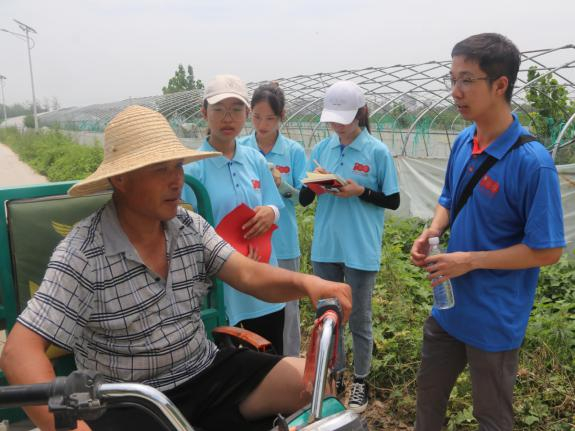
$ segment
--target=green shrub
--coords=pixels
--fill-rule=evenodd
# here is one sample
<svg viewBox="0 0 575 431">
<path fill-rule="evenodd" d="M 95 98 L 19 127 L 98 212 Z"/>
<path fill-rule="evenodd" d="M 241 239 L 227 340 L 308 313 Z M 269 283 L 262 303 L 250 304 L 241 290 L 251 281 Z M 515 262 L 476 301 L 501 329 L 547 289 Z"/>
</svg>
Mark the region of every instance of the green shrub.
<svg viewBox="0 0 575 431">
<path fill-rule="evenodd" d="M 32 114 L 29 114 L 24 117 L 24 126 L 28 128 L 33 129 L 35 128 L 35 124 L 34 117 Z"/>
<path fill-rule="evenodd" d="M 32 167 L 36 172 L 47 177 L 49 181 L 61 181 L 82 179 L 94 172 L 102 160 L 103 152 L 99 145 L 91 146 L 85 146 L 75 143 L 72 139 L 58 131 L 53 130 L 36 132 L 37 131 L 28 131 L 21 133 L 16 128 L 0 129 L 0 141 L 11 147 L 19 156 L 22 160 Z"/>
</svg>

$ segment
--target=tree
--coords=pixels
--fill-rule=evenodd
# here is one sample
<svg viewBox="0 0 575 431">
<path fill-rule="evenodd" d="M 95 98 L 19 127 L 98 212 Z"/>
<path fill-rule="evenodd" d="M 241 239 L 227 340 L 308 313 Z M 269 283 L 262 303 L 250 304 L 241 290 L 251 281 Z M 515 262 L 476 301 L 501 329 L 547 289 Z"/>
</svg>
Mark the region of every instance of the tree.
<svg viewBox="0 0 575 431">
<path fill-rule="evenodd" d="M 50 110 L 50 100 L 48 97 L 44 97 L 43 100 L 43 106 L 42 103 L 39 103 L 39 105 L 45 112 L 49 112 Z"/>
<path fill-rule="evenodd" d="M 7 105 L 7 111 L 8 117 L 13 117 L 25 115 L 32 113 L 32 109 L 31 105 L 19 103 L 18 103 L 11 105 Z"/>
<path fill-rule="evenodd" d="M 61 108 L 60 104 L 57 98 L 54 96 L 53 98 L 52 96 L 51 107 L 51 108 L 53 111 L 58 110 Z"/>
<path fill-rule="evenodd" d="M 162 94 L 169 94 L 184 91 L 196 89 L 203 89 L 204 86 L 201 80 L 195 80 L 194 75 L 193 69 L 191 65 L 187 65 L 187 76 L 185 70 L 182 64 L 179 64 L 177 69 L 173 77 L 168 81 L 168 86 L 162 88 Z"/>
<path fill-rule="evenodd" d="M 34 129 L 35 128 L 35 124 L 34 117 L 32 114 L 29 114 L 24 117 L 24 126 L 30 129 Z"/>
<path fill-rule="evenodd" d="M 548 145 L 553 144 L 555 139 L 562 128 L 575 111 L 575 100 L 570 100 L 567 89 L 554 78 L 552 73 L 541 78 L 541 73 L 538 72 L 535 66 L 531 66 L 528 71 L 528 82 L 536 80 L 527 90 L 526 98 L 535 112 L 530 114 L 533 119 L 532 130 L 539 138 Z"/>
<path fill-rule="evenodd" d="M 25 102 L 23 103 L 16 103 L 12 105 L 6 105 L 7 113 L 8 118 L 20 116 L 24 116 L 32 113 L 33 111 L 31 102 Z M 40 113 L 47 111 L 41 104 L 37 102 L 37 112 Z"/>
<path fill-rule="evenodd" d="M 415 118 L 413 114 L 408 111 L 408 109 L 403 101 L 399 101 L 394 103 L 393 107 L 390 112 L 393 112 L 394 122 L 394 126 L 398 128 L 407 128 L 411 125 Z"/>
</svg>

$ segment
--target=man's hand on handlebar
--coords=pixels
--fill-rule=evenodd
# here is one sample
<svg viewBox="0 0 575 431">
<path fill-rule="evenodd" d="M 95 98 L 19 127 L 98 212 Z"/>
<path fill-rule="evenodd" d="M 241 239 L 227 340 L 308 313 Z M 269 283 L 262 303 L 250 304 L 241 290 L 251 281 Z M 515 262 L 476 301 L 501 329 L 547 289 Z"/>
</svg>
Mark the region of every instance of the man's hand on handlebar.
<svg viewBox="0 0 575 431">
<path fill-rule="evenodd" d="M 308 289 L 308 295 L 316 308 L 318 300 L 324 298 L 335 298 L 339 301 L 342 311 L 344 323 L 348 321 L 352 305 L 352 299 L 351 288 L 348 284 L 328 281 L 320 278 L 321 277 L 314 277 L 311 288 Z"/>
</svg>

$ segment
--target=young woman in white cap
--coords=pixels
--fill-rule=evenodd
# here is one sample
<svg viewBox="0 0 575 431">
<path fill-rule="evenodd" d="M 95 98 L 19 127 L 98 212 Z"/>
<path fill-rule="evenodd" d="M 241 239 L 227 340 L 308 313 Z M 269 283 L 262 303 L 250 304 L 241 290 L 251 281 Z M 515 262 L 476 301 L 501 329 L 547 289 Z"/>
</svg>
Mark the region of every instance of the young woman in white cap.
<svg viewBox="0 0 575 431">
<path fill-rule="evenodd" d="M 365 380 L 369 373 L 373 346 L 371 314 L 371 300 L 376 277 L 379 270 L 384 221 L 384 208 L 397 209 L 400 201 L 397 176 L 392 156 L 386 145 L 370 134 L 367 105 L 362 90 L 354 82 L 342 81 L 331 85 L 326 92 L 320 121 L 329 123 L 335 133 L 319 143 L 313 148 L 307 170 L 325 173 L 332 172 L 345 179 L 347 183 L 336 192 L 329 192 L 319 196 L 316 210 L 311 255 L 314 274 L 328 280 L 345 281 L 352 286 L 352 312 L 349 323 L 353 341 L 353 355 L 354 377 L 349 400 L 349 408 L 357 412 L 365 411 L 368 401 L 368 392 Z M 343 373 L 345 366 L 345 350 L 343 344 L 343 334 L 340 334 L 336 367 L 338 392 L 344 392 Z M 305 206 L 313 201 L 315 194 L 308 187 L 303 187 L 300 193 L 300 202 Z"/>
<path fill-rule="evenodd" d="M 300 254 L 295 207 L 298 202 L 301 179 L 305 177 L 306 161 L 305 152 L 301 144 L 286 137 L 280 133 L 279 129 L 285 115 L 285 98 L 283 92 L 277 83 L 273 82 L 258 87 L 254 92 L 251 100 L 252 122 L 255 130 L 252 134 L 239 140 L 240 144 L 250 146 L 263 154 L 267 161 L 269 166 L 273 166 L 274 179 L 282 198 L 285 207 L 280 210 L 280 217 L 277 230 L 273 234 L 272 241 L 274 250 L 280 267 L 297 272 L 300 268 Z M 285 317 L 283 347 L 284 355 L 299 357 L 301 339 L 300 328 L 299 300 L 287 302 L 285 309 Z"/>
<path fill-rule="evenodd" d="M 210 196 L 216 225 L 232 210 L 243 203 L 255 210 L 256 215 L 244 226 L 245 237 L 249 239 L 265 233 L 279 219 L 279 210 L 284 206 L 265 158 L 255 149 L 236 144 L 236 138 L 243 128 L 249 112 L 249 105 L 246 85 L 238 77 L 231 75 L 219 75 L 206 86 L 202 110 L 202 114 L 208 123 L 209 134 L 199 148 L 211 151 L 220 151 L 223 155 L 210 160 L 210 163 L 196 163 L 185 166 L 185 172 L 197 178 L 206 188 Z M 231 325 L 244 327 L 270 340 L 277 354 L 283 354 L 284 303 L 267 303 L 238 291 L 224 283 L 224 298 L 227 316 Z M 186 187 L 183 193 L 183 200 L 194 203 L 195 199 L 190 189 Z M 273 247 L 269 263 L 278 266 Z M 251 256 L 257 259 L 257 249 Z"/>
</svg>

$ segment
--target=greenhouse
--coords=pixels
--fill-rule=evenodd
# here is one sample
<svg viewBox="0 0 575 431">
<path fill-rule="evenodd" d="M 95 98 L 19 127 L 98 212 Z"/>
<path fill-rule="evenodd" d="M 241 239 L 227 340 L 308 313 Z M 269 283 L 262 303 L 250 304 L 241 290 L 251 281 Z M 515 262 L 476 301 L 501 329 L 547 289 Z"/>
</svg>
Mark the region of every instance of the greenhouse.
<svg viewBox="0 0 575 431">
<path fill-rule="evenodd" d="M 303 75 L 284 78 L 273 78 L 284 91 L 286 98 L 286 119 L 282 126 L 282 133 L 303 144 L 307 151 L 330 133 L 327 125 L 319 122 L 324 92 L 333 83 L 340 80 L 352 80 L 364 90 L 368 103 L 372 133 L 386 143 L 396 158 L 402 193 L 402 203 L 399 214 L 430 218 L 443 182 L 443 173 L 453 140 L 466 124 L 455 109 L 449 88 L 445 81 L 450 69 L 451 60 L 447 59 L 416 64 L 397 65 Z M 575 105 L 575 44 L 561 47 L 523 52 L 521 67 L 514 91 L 512 107 L 524 125 L 546 145 L 556 162 L 560 174 L 565 214 L 566 234 L 571 245 L 575 242 Z M 128 105 L 137 104 L 149 107 L 160 112 L 167 117 L 176 133 L 188 146 L 197 147 L 205 134 L 206 126 L 201 114 L 202 90 L 194 90 L 165 95 L 136 98 L 111 103 L 65 109 L 40 115 L 40 125 L 68 131 L 81 143 L 103 142 L 102 132 L 110 119 Z M 247 84 L 250 92 L 259 86 L 262 82 L 252 82 Z M 245 133 L 251 132 L 251 123 L 247 121 Z"/>
<path fill-rule="evenodd" d="M 24 179 L 1 190 L 5 221 L 0 231 L 0 255 L 3 260 L 0 282 L 0 317 L 7 323 L 0 330 L 0 352 L 16 317 L 41 286 L 36 298 L 66 303 L 75 333 L 64 334 L 71 343 L 83 336 L 82 322 L 104 336 L 96 320 L 105 312 L 119 313 L 116 300 L 106 301 L 107 285 L 118 287 L 112 295 L 137 301 L 128 305 L 133 312 L 108 333 L 119 333 L 130 345 L 130 328 L 153 316 L 151 334 L 169 335 L 160 323 L 162 311 L 177 324 L 170 312 L 180 307 L 189 323 L 189 298 L 180 299 L 201 280 L 203 330 L 229 323 L 223 290 L 193 271 L 210 264 L 208 247 L 197 247 L 197 234 L 220 247 L 225 247 L 201 219 L 179 211 L 178 237 L 170 236 L 175 205 L 191 208 L 222 232 L 227 224 L 214 219 L 218 199 L 230 205 L 217 216 L 240 222 L 236 234 L 245 239 L 245 223 L 234 210 L 246 189 L 257 196 L 275 190 L 268 168 L 274 173 L 285 201 L 294 204 L 298 251 L 296 271 L 321 276 L 321 266 L 344 267 L 344 281 L 354 285 L 361 272 L 374 283 L 363 304 L 354 288 L 355 316 L 371 317 L 373 339 L 367 337 L 370 360 L 366 374 L 348 366 L 344 373 L 330 373 L 335 387 L 348 383 L 338 398 L 363 409 L 362 418 L 372 430 L 413 430 L 414 420 L 421 426 L 421 397 L 426 385 L 419 367 L 429 350 L 421 341 L 436 335 L 445 348 L 446 329 L 430 334 L 430 309 L 436 292 L 430 286 L 465 275 L 453 283 L 456 293 L 450 295 L 454 328 L 469 328 L 479 335 L 478 347 L 469 351 L 465 336 L 450 355 L 458 372 L 469 362 L 498 358 L 505 362 L 507 382 L 513 385 L 514 430 L 571 431 L 575 422 L 575 70 L 575 43 L 559 47 L 522 52 L 522 63 L 513 93 L 511 110 L 546 149 L 557 167 L 538 144 L 527 144 L 495 167 L 498 172 L 482 170 L 513 146 L 503 130 L 511 119 L 496 85 L 505 83 L 487 68 L 471 73 L 458 57 L 453 67 L 450 58 L 422 63 L 385 65 L 385 55 L 374 56 L 373 67 L 283 77 L 279 66 L 273 76 L 261 76 L 277 83 L 286 95 L 286 115 L 281 123 L 259 105 L 240 133 L 250 134 L 260 118 L 274 125 L 272 132 L 263 128 L 259 147 L 266 156 L 278 154 L 277 129 L 306 148 L 307 168 L 299 147 L 297 168 L 284 164 L 286 152 L 266 165 L 256 150 L 251 153 L 259 171 L 238 181 L 243 155 L 252 151 L 220 137 L 238 132 L 246 117 L 243 103 L 231 99 L 210 107 L 211 144 L 226 156 L 189 165 L 189 169 L 203 167 L 213 178 L 189 171 L 185 178 L 196 198 L 182 193 L 182 149 L 159 114 L 134 106 L 117 121 L 125 130 L 108 129 L 104 155 L 104 130 L 116 115 L 132 105 L 142 105 L 162 114 L 185 145 L 196 149 L 206 137 L 208 125 L 202 115 L 203 89 L 55 110 L 38 115 L 40 130 L 35 130 L 33 115 L 11 118 L 0 130 L 0 148 L 10 152 L 3 167 L 4 177 L 16 176 L 13 164 L 38 173 L 38 184 Z M 364 90 L 368 107 L 371 133 L 387 145 L 394 160 L 378 142 L 375 153 L 352 154 L 371 145 L 346 145 L 357 140 L 358 126 L 351 119 L 366 112 L 359 101 L 348 114 L 356 136 L 319 121 L 327 88 L 340 80 L 353 81 Z M 475 369 L 456 378 L 441 428 L 448 430 L 471 430 L 484 420 L 475 410 L 478 378 Z M 306 205 L 310 190 L 281 190 L 280 174 L 289 174 L 296 187 L 298 173 L 323 168 L 339 175 L 328 180 L 351 186 Z M 100 177 L 97 188 L 115 188 L 111 209 L 93 213 L 110 199 L 111 193 L 65 198 L 73 183 L 112 163 L 120 167 Z M 295 308 L 300 310 L 300 351 L 316 344 L 314 324 L 333 327 L 315 314 L 315 301 L 302 300 Z M 498 141 L 481 156 L 469 156 L 470 148 L 446 170 L 449 158 L 463 148 L 456 139 L 469 124 L 460 113 L 479 122 L 477 152 Z M 525 324 L 529 314 L 529 324 L 519 352 L 517 344 L 494 348 L 496 354 L 482 354 L 484 343 L 508 337 L 500 322 Z M 374 263 L 369 269 L 356 269 L 340 258 L 333 266 L 312 255 L 312 244 L 348 251 L 362 267 L 365 261 Z M 446 232 L 435 232 L 454 254 L 423 261 L 425 236 L 444 226 Z M 463 188 L 476 192 L 453 233 L 447 225 L 456 217 Z M 252 275 L 234 279 L 244 291 L 257 294 L 246 287 L 265 268 L 236 259 Z M 127 271 L 146 278 L 146 289 L 114 282 Z M 324 162 L 323 151 L 310 152 L 336 129 L 344 139 L 330 141 L 330 158 Z M 309 287 L 298 289 L 316 297 L 325 295 L 327 283 L 308 277 Z M 444 183 L 453 198 L 432 222 Z M 5 354 L 17 371 L 22 362 L 12 359 L 18 334 L 9 336 Z M 320 354 L 310 348 L 305 355 L 327 365 L 332 361 L 329 346 Z M 356 358 L 361 356 L 352 336 L 337 345 Z M 69 373 L 73 356 L 57 358 L 57 376 Z M 0 426 L 20 418 L 24 412 L 0 410 Z M 383 241 L 372 247 L 369 235 L 384 220 Z M 127 360 L 126 374 L 134 375 L 132 346 L 119 353 Z M 562 224 L 555 181 L 558 177 L 567 247 L 562 248 Z M 69 279 L 52 290 L 49 277 L 64 271 Z M 233 263 L 216 274 L 234 285 Z M 268 218 L 266 241 L 270 250 L 271 212 L 254 209 Z M 325 202 L 338 201 L 330 210 L 331 219 L 321 218 Z M 260 261 L 258 247 L 244 245 L 250 258 Z M 0 386 L 8 385 L 9 368 L 0 369 Z M 247 83 L 249 96 L 267 80 Z M 373 175 L 387 179 L 366 185 L 362 180 Z M 66 302 L 47 294 L 47 290 L 67 294 Z M 369 209 L 376 217 L 364 217 L 354 209 Z M 166 336 L 167 344 L 156 349 L 159 354 L 175 343 Z M 97 271 L 109 269 L 112 278 L 104 280 Z M 70 260 L 58 261 L 71 244 Z M 110 219 L 116 239 L 106 237 Z M 186 287 L 173 302 L 173 288 Z M 119 249 L 118 259 L 108 252 L 111 245 Z M 48 275 L 44 275 L 49 256 L 54 255 Z M 454 182 L 458 175 L 479 180 Z M 139 308 L 141 297 L 154 307 Z M 332 229 L 323 238 L 317 233 L 326 227 Z M 254 284 L 270 288 L 274 280 Z M 172 279 L 174 269 L 186 279 Z M 398 175 L 388 182 L 394 164 Z M 44 362 L 43 349 L 35 349 L 38 357 Z M 196 311 L 200 301 L 195 295 L 192 304 Z M 540 264 L 537 287 L 532 282 Z M 521 319 L 514 310 L 523 304 Z M 197 254 L 189 262 L 187 249 Z M 515 278 L 526 272 L 531 280 Z M 101 346 L 97 353 L 115 349 Z M 158 310 L 159 300 L 169 305 Z M 176 247 L 180 238 L 186 250 Z M 334 303 L 327 302 L 331 316 Z"/>
<path fill-rule="evenodd" d="M 309 148 L 327 135 L 328 129 L 318 121 L 325 89 L 338 80 L 352 80 L 362 87 L 368 101 L 373 132 L 386 142 L 395 154 L 424 157 L 443 157 L 448 154 L 450 143 L 465 124 L 454 108 L 448 88 L 444 82 L 450 67 L 450 60 L 359 69 L 275 79 L 286 94 L 287 113 L 282 132 Z M 522 65 L 514 91 L 513 108 L 520 116 L 523 124 L 531 128 L 546 126 L 549 133 L 545 143 L 558 149 L 572 142 L 575 130 L 573 101 L 575 97 L 575 45 L 568 45 L 560 48 L 523 52 Z M 58 126 L 63 129 L 79 131 L 102 132 L 109 120 L 126 106 L 134 103 L 158 110 L 168 118 L 179 136 L 193 140 L 201 138 L 205 125 L 201 117 L 202 90 L 193 90 L 168 95 L 137 98 L 104 104 L 60 110 L 42 115 L 40 121 L 42 126 Z M 556 91 L 556 87 L 564 90 L 564 94 L 546 93 L 545 90 Z M 248 83 L 249 90 L 253 91 L 261 82 Z M 533 98 L 543 99 L 533 104 Z"/>
</svg>

